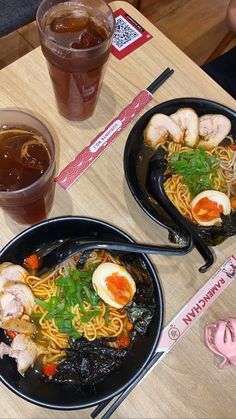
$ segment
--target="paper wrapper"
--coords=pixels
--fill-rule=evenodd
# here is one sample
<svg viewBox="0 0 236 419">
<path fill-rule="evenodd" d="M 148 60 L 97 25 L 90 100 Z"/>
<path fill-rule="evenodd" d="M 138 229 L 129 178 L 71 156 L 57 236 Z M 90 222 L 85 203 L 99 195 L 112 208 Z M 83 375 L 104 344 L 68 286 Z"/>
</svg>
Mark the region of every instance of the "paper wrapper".
<svg viewBox="0 0 236 419">
<path fill-rule="evenodd" d="M 119 134 L 135 117 L 152 99 L 152 94 L 144 89 L 136 97 L 117 117 L 109 123 L 102 133 L 98 134 L 96 138 L 76 156 L 74 160 L 66 166 L 56 178 L 55 181 L 65 190 L 69 188 L 107 148 L 116 138 Z"/>
<path fill-rule="evenodd" d="M 159 352 L 168 352 L 186 332 L 196 321 L 231 283 L 236 276 L 236 260 L 233 255 L 231 258 L 227 260 L 224 264 L 204 285 L 192 298 L 170 323 L 166 326 L 161 335 L 157 350 Z"/>
<path fill-rule="evenodd" d="M 154 356 L 156 357 L 156 361 L 139 382 L 139 385 L 176 344 L 180 339 L 191 327 L 196 321 L 232 282 L 236 277 L 236 260 L 234 256 L 230 257 L 224 264 L 204 285 L 191 299 L 175 317 L 163 330 L 157 347 Z"/>
</svg>

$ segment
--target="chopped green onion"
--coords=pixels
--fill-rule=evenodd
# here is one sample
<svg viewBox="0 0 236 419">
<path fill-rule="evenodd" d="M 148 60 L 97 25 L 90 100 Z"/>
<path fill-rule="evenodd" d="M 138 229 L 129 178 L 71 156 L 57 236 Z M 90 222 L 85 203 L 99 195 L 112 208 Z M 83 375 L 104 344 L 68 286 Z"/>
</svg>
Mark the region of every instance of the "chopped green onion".
<svg viewBox="0 0 236 419">
<path fill-rule="evenodd" d="M 74 315 L 72 312 L 67 311 L 63 313 L 63 317 L 65 320 L 69 319 L 73 319 Z"/>
<path fill-rule="evenodd" d="M 83 289 L 87 298 L 88 302 L 92 305 L 93 305 L 93 301 L 92 294 L 87 286 L 84 286 Z"/>
<path fill-rule="evenodd" d="M 58 304 L 59 300 L 60 299 L 56 296 L 52 296 L 49 301 L 50 301 L 50 309 L 52 310 L 56 308 Z"/>
<path fill-rule="evenodd" d="M 57 326 L 59 330 L 64 326 L 64 319 L 61 317 L 57 317 L 59 318 L 55 319 L 56 326 Z"/>
<path fill-rule="evenodd" d="M 186 151 L 178 153 L 173 153 L 171 158 L 169 167 L 171 173 L 182 175 L 184 182 L 188 188 L 192 196 L 194 196 L 204 190 L 212 189 L 214 180 L 217 174 L 217 171 L 219 167 L 219 161 L 217 157 L 213 155 L 208 156 L 204 148 L 197 148 L 190 151 Z"/>
<path fill-rule="evenodd" d="M 29 317 L 32 319 L 37 319 L 42 317 L 43 313 L 42 313 L 36 312 L 38 313 L 34 313 Z"/>
<path fill-rule="evenodd" d="M 76 299 L 79 305 L 81 311 L 84 312 L 85 310 L 85 308 L 83 304 L 81 296 L 81 292 L 80 292 L 81 290 L 79 285 L 77 285 L 76 290 Z"/>
<path fill-rule="evenodd" d="M 49 311 L 55 308 L 57 305 L 59 301 L 58 297 L 54 296 L 52 296 L 48 301 L 42 300 L 38 298 L 35 298 L 35 303 L 37 304 L 48 311 Z"/>
<path fill-rule="evenodd" d="M 72 326 L 72 324 L 71 320 L 67 320 L 69 319 L 65 320 L 64 321 L 64 327 L 69 328 L 73 327 Z"/>
<path fill-rule="evenodd" d="M 76 268 L 72 273 L 72 277 L 74 281 L 77 281 L 79 278 L 80 277 L 79 272 Z"/>
<path fill-rule="evenodd" d="M 36 325 L 40 324 L 39 323 L 39 319 L 40 320 L 43 314 L 44 313 L 40 313 L 39 312 L 35 313 L 32 313 L 30 317 L 31 321 Z"/>
<path fill-rule="evenodd" d="M 89 321 L 92 317 L 96 317 L 100 315 L 101 315 L 101 311 L 99 310 L 95 310 L 91 311 L 85 312 L 81 318 L 82 323 L 88 323 Z"/>
<path fill-rule="evenodd" d="M 73 270 L 69 267 L 65 275 L 61 275 L 56 281 L 57 289 L 57 295 L 52 297 L 48 300 L 42 300 L 38 298 L 34 301 L 39 305 L 48 311 L 45 320 L 53 319 L 60 333 L 65 333 L 75 339 L 80 338 L 81 334 L 72 326 L 72 322 L 75 315 L 72 311 L 72 307 L 74 307 L 77 303 L 83 314 L 81 318 L 81 323 L 87 323 L 92 318 L 101 315 L 101 310 L 97 309 L 96 308 L 101 301 L 93 287 L 92 282 L 92 272 L 82 271 L 76 270 L 78 269 Z M 94 310 L 86 311 L 86 303 L 88 303 L 95 308 Z"/>
<path fill-rule="evenodd" d="M 62 333 L 70 335 L 72 332 L 72 328 L 68 327 L 70 328 L 64 327 L 63 327 L 59 329 L 59 332 Z"/>
<path fill-rule="evenodd" d="M 75 329 L 73 329 L 71 335 L 70 335 L 73 339 L 77 339 L 81 338 L 81 334 Z"/>
</svg>

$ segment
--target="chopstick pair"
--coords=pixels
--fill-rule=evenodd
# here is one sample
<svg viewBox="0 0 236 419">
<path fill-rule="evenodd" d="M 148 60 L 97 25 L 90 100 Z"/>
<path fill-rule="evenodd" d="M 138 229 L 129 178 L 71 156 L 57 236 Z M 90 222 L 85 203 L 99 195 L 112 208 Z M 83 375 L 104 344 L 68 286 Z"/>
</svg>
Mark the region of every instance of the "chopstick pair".
<svg viewBox="0 0 236 419">
<path fill-rule="evenodd" d="M 176 344 L 180 339 L 191 327 L 218 297 L 232 282 L 236 277 L 232 278 L 228 277 L 228 272 L 230 272 L 231 265 L 236 263 L 236 259 L 232 255 L 221 267 L 200 289 L 179 312 L 163 330 L 155 353 L 151 359 L 135 380 L 121 393 L 103 415 L 100 419 L 108 419 L 137 385 L 141 382 L 162 359 Z M 96 418 L 106 407 L 112 400 L 112 398 L 99 404 L 91 414 L 91 418 Z M 206 301 L 206 303 L 201 310 L 198 309 L 199 301 L 209 294 L 212 289 L 216 290 L 212 295 L 211 299 Z"/>
<path fill-rule="evenodd" d="M 157 352 L 151 359 L 147 365 L 127 389 L 123 391 L 113 403 L 110 407 L 103 415 L 100 419 L 108 419 L 126 398 L 137 385 L 146 377 L 157 364 L 166 353 L 164 352 Z M 99 413 L 106 408 L 106 406 L 112 401 L 110 400 L 109 400 L 102 403 L 92 412 L 91 416 L 92 418 L 96 418 Z"/>
<path fill-rule="evenodd" d="M 166 68 L 161 75 L 156 78 L 146 89 L 149 92 L 153 94 L 174 72 L 174 70 L 169 68 Z"/>
<path fill-rule="evenodd" d="M 128 106 L 122 110 L 120 114 L 108 124 L 104 130 L 96 136 L 96 138 L 91 141 L 89 145 L 84 148 L 60 173 L 55 179 L 55 180 L 62 188 L 66 190 L 82 175 L 116 138 L 119 134 L 153 98 L 153 93 L 174 73 L 173 69 L 167 68 L 144 90 L 142 90 Z"/>
</svg>

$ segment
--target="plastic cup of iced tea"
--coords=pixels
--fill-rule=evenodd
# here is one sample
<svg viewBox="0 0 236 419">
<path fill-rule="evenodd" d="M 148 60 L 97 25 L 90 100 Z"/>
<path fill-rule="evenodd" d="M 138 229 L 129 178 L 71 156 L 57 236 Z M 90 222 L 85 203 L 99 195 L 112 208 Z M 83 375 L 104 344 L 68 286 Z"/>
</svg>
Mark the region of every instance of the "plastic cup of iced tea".
<svg viewBox="0 0 236 419">
<path fill-rule="evenodd" d="M 106 64 L 110 53 L 115 24 L 114 15 L 109 5 L 103 0 L 73 0 L 69 1 L 57 0 L 43 0 L 38 7 L 36 18 L 42 51 L 46 59 L 49 73 L 52 83 L 59 113 L 69 120 L 80 121 L 89 118 L 94 112 L 101 86 Z"/>
<path fill-rule="evenodd" d="M 18 110 L 0 110 L 0 207 L 16 222 L 20 224 L 34 224 L 46 218 L 51 210 L 53 202 L 55 187 L 54 177 L 55 173 L 55 147 L 53 139 L 47 127 L 38 119 L 32 115 Z"/>
</svg>

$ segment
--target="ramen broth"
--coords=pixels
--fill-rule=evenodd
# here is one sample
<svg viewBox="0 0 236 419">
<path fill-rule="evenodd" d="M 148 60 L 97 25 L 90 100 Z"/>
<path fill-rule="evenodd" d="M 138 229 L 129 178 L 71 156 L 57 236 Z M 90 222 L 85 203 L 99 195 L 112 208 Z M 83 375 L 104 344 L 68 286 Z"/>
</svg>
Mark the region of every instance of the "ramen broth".
<svg viewBox="0 0 236 419">
<path fill-rule="evenodd" d="M 47 350 L 39 360 L 42 362 L 41 369 L 43 374 L 58 382 L 73 381 L 81 385 L 94 384 L 104 379 L 107 374 L 120 367 L 135 342 L 145 336 L 155 312 L 154 294 L 153 283 L 144 263 L 138 258 L 127 255 L 123 256 L 105 251 L 94 251 L 82 256 L 81 260 L 76 256 L 41 278 L 34 275 L 26 277 L 25 281 L 34 294 L 35 302 L 31 318 L 36 327 L 36 331 L 31 337 L 36 344 L 42 346 Z M 108 292 L 107 283 L 110 277 L 108 269 L 112 269 L 113 266 L 124 275 L 130 275 L 135 284 L 135 293 L 129 303 L 120 308 L 116 308 L 113 303 L 117 301 L 116 297 Z M 100 284 L 99 289 L 94 288 L 94 278 L 98 276 L 97 269 L 99 270 Z M 108 293 L 110 300 L 112 305 L 105 302 Z M 35 365 L 38 372 L 40 370 L 40 361 Z M 124 288 L 119 286 L 120 294 Z"/>
</svg>

